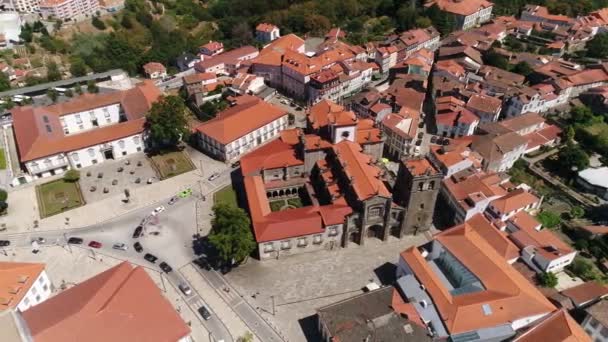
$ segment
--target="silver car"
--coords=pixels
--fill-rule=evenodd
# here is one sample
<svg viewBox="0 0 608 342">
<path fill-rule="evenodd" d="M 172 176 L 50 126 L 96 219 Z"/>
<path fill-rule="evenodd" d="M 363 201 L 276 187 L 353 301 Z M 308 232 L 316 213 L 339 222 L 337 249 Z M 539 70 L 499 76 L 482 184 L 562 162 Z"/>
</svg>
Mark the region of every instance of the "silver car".
<svg viewBox="0 0 608 342">
<path fill-rule="evenodd" d="M 126 244 L 122 243 L 116 243 L 113 245 L 113 249 L 125 251 L 129 248 L 128 247 Z"/>
<path fill-rule="evenodd" d="M 184 295 L 189 296 L 193 293 L 192 292 L 191 288 L 187 285 L 183 283 L 180 283 L 178 286 L 178 287 L 182 292 Z"/>
</svg>

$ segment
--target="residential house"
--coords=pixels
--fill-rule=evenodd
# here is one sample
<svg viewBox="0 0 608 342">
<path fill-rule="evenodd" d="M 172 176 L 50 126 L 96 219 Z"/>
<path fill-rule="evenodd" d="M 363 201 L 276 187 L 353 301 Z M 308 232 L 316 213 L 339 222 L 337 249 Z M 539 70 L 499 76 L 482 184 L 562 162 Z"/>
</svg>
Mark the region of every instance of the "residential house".
<svg viewBox="0 0 608 342">
<path fill-rule="evenodd" d="M 239 73 L 233 78 L 232 83 L 230 89 L 237 94 L 241 95 L 246 94 L 256 94 L 266 87 L 264 83 L 263 77 L 257 76 L 252 74 L 244 73 Z"/>
<path fill-rule="evenodd" d="M 38 5 L 41 16 L 45 19 L 53 18 L 65 21 L 72 20 L 83 19 L 96 13 L 100 8 L 99 1 L 95 0 L 41 0 Z"/>
<path fill-rule="evenodd" d="M 209 92 L 216 90 L 220 84 L 215 73 L 195 73 L 183 77 L 183 83 L 185 88 L 188 95 L 194 102 L 199 107 L 205 102 L 205 98 Z"/>
<path fill-rule="evenodd" d="M 196 56 L 190 53 L 184 53 L 176 58 L 176 64 L 179 70 L 181 71 L 185 71 L 194 67 L 194 66 L 200 59 Z"/>
<path fill-rule="evenodd" d="M 204 60 L 205 58 L 212 57 L 221 53 L 224 52 L 224 47 L 223 43 L 215 41 L 209 41 L 209 42 L 199 47 L 199 54 L 201 54 L 201 58 Z"/>
<path fill-rule="evenodd" d="M 29 175 L 36 179 L 62 173 L 70 169 L 78 169 L 96 164 L 111 159 L 118 159 L 144 150 L 143 134 L 146 114 L 153 104 L 161 95 L 159 90 L 152 81 L 147 80 L 130 89 L 96 94 L 84 94 L 65 102 L 43 107 L 25 106 L 12 108 L 14 133 L 20 162 Z"/>
<path fill-rule="evenodd" d="M 564 309 L 556 311 L 522 334 L 514 339 L 514 342 L 532 342 L 549 340 L 553 341 L 588 342 L 592 342 L 591 338 L 586 333 L 580 325 L 567 313 Z"/>
<path fill-rule="evenodd" d="M 195 70 L 200 73 L 209 73 L 229 75 L 234 75 L 244 65 L 254 58 L 258 56 L 259 52 L 258 49 L 252 46 L 243 46 L 236 49 L 230 50 L 202 60 L 198 62 L 194 65 Z"/>
<path fill-rule="evenodd" d="M 550 14 L 547 7 L 537 5 L 529 4 L 525 5 L 520 17 L 522 21 L 545 23 L 553 24 L 559 26 L 568 26 L 573 24 L 574 20 L 566 15 Z"/>
<path fill-rule="evenodd" d="M 167 75 L 166 68 L 161 63 L 155 62 L 147 62 L 143 67 L 144 72 L 147 78 L 152 79 L 164 79 Z"/>
<path fill-rule="evenodd" d="M 555 125 L 547 124 L 544 118 L 537 114 L 532 112 L 500 121 L 499 124 L 509 130 L 517 133 L 528 141 L 525 153 L 529 153 L 537 150 L 544 146 L 550 147 L 557 145 L 560 141 L 561 129 Z"/>
<path fill-rule="evenodd" d="M 509 192 L 505 195 L 491 201 L 486 211 L 492 219 L 496 219 L 505 222 L 519 213 L 523 211 L 528 211 L 540 208 L 541 200 L 539 198 L 530 192 L 523 188 L 519 188 Z"/>
<path fill-rule="evenodd" d="M 481 135 L 474 135 L 470 149 L 480 154 L 483 158 L 482 166 L 485 171 L 492 172 L 501 172 L 509 170 L 518 159 L 524 154 L 527 149 L 528 141 L 520 135 L 503 127 L 498 127 L 497 129 Z M 479 126 L 481 130 L 487 129 L 496 123 Z"/>
<path fill-rule="evenodd" d="M 25 311 L 22 315 L 33 341 L 44 342 L 65 341 L 69 340 L 82 341 L 156 341 L 191 342 L 190 329 L 159 289 L 143 267 L 134 267 L 126 261 L 78 284 Z"/>
<path fill-rule="evenodd" d="M 582 284 L 561 291 L 561 295 L 565 296 L 571 301 L 573 308 L 578 308 L 578 309 L 587 307 L 607 297 L 608 297 L 608 288 L 607 286 L 596 281 L 589 281 Z"/>
<path fill-rule="evenodd" d="M 466 104 L 465 108 L 469 110 L 479 117 L 480 123 L 494 122 L 498 120 L 502 107 L 502 101 L 495 97 L 489 96 L 482 94 L 473 94 L 468 100 Z"/>
<path fill-rule="evenodd" d="M 268 43 L 274 41 L 280 37 L 280 31 L 278 27 L 272 24 L 266 23 L 261 23 L 257 25 L 255 35 L 256 35 L 256 39 L 264 43 Z"/>
<path fill-rule="evenodd" d="M 201 124 L 195 128 L 196 144 L 201 150 L 220 160 L 227 161 L 235 160 L 243 154 L 252 150 L 266 142 L 279 136 L 281 131 L 287 128 L 287 112 L 280 108 L 249 95 L 244 95 L 237 98 L 235 105 L 221 112 L 214 118 Z"/>
<path fill-rule="evenodd" d="M 472 152 L 466 144 L 456 144 L 443 146 L 433 145 L 430 146 L 429 160 L 443 173 L 446 178 L 465 170 L 470 169 L 480 171 L 482 158 L 476 153 Z"/>
<path fill-rule="evenodd" d="M 587 315 L 581 324 L 586 333 L 592 338 L 594 342 L 604 342 L 608 341 L 608 299 L 604 299 L 585 309 Z"/>
<path fill-rule="evenodd" d="M 2 301 L 0 304 L 0 311 L 9 310 L 13 309 L 17 311 L 22 312 L 45 301 L 50 297 L 53 290 L 53 286 L 46 272 L 44 264 L 34 263 L 6 262 L 0 262 L 0 297 Z"/>
</svg>

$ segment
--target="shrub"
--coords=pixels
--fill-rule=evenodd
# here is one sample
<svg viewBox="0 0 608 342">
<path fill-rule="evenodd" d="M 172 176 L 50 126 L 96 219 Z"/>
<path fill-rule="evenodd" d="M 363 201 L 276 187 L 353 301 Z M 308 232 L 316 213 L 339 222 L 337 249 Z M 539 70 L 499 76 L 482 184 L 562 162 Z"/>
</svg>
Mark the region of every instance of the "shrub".
<svg viewBox="0 0 608 342">
<path fill-rule="evenodd" d="M 8 208 L 8 204 L 6 202 L 2 201 L 0 201 L 0 213 L 5 213 Z"/>
<path fill-rule="evenodd" d="M 545 210 L 543 211 L 537 215 L 537 219 L 541 222 L 544 227 L 549 228 L 553 228 L 560 224 L 561 220 L 559 215 L 551 211 Z"/>
<path fill-rule="evenodd" d="M 6 202 L 8 195 L 8 194 L 5 189 L 0 189 L 0 201 Z"/>
<path fill-rule="evenodd" d="M 547 272 L 536 275 L 539 282 L 543 287 L 554 288 L 558 283 L 557 277 L 556 277 L 554 273 L 550 272 Z"/>
<path fill-rule="evenodd" d="M 95 16 L 92 20 L 92 25 L 98 29 L 100 30 L 104 30 L 106 29 L 106 25 L 105 24 L 100 18 Z"/>
<path fill-rule="evenodd" d="M 77 170 L 75 170 L 71 169 L 66 172 L 64 176 L 64 180 L 67 182 L 75 182 L 79 180 L 80 176 L 80 172 Z"/>
</svg>

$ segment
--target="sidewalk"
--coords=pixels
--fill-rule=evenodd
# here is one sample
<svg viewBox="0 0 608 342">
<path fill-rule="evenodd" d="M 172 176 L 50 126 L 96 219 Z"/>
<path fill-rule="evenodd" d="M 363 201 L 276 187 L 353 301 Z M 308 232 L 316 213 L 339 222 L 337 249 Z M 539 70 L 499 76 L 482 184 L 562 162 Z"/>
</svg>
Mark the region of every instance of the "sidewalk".
<svg viewBox="0 0 608 342">
<path fill-rule="evenodd" d="M 191 263 L 180 270 L 188 282 L 195 288 L 198 293 L 203 294 L 204 301 L 214 310 L 216 314 L 229 330 L 235 341 L 240 337 L 250 330 L 231 308 L 235 302 L 242 301 L 242 298 L 232 298 L 230 303 L 228 303 L 221 298 L 217 293 L 197 271 Z M 255 334 L 254 336 L 254 341 L 260 341 Z"/>
</svg>

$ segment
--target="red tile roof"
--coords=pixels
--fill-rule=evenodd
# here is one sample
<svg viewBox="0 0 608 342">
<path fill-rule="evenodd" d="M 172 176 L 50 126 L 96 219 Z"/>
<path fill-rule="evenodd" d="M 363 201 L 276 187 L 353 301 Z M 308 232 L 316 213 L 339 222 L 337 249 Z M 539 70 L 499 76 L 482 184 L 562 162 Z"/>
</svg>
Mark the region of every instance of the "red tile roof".
<svg viewBox="0 0 608 342">
<path fill-rule="evenodd" d="M 556 309 L 533 285 L 504 260 L 484 238 L 469 225 L 461 225 L 445 231 L 436 235 L 435 239 L 481 281 L 485 290 L 464 295 L 452 295 L 427 262 L 416 247 L 410 247 L 401 253 L 401 257 L 405 260 L 415 276 L 425 287 L 438 311 L 447 330 L 452 335 L 511 323 L 518 319 L 549 313 Z M 483 305 L 489 306 L 492 311 L 491 315 L 484 314 Z"/>
<path fill-rule="evenodd" d="M 307 117 L 308 120 L 314 129 L 319 129 L 327 126 L 331 124 L 340 126 L 343 125 L 356 125 L 358 121 L 354 113 L 355 112 L 345 110 L 343 106 L 337 104 L 329 100 L 325 99 L 311 107 L 310 111 Z"/>
<path fill-rule="evenodd" d="M 495 97 L 488 96 L 481 94 L 473 94 L 469 99 L 466 105 L 467 108 L 487 113 L 496 113 L 500 111 L 502 105 L 502 101 Z"/>
<path fill-rule="evenodd" d="M 540 341 L 583 342 L 591 342 L 591 339 L 577 322 L 563 309 L 561 309 L 553 313 L 537 325 L 533 327 L 519 337 L 514 340 L 514 342 L 536 342 Z"/>
<path fill-rule="evenodd" d="M 212 138 L 222 144 L 227 144 L 240 138 L 245 135 L 250 133 L 261 127 L 282 117 L 287 115 L 287 112 L 283 109 L 263 101 L 263 100 L 248 95 L 244 95 L 238 98 L 247 98 L 247 101 L 243 100 L 245 103 L 235 105 L 221 112 L 213 119 L 203 123 L 196 127 L 195 130 Z"/>
<path fill-rule="evenodd" d="M 497 209 L 503 214 L 507 214 L 513 211 L 518 210 L 530 205 L 540 202 L 540 199 L 534 195 L 522 189 L 519 189 L 512 191 L 500 198 L 493 200 L 490 204 Z"/>
<path fill-rule="evenodd" d="M 595 235 L 604 235 L 608 234 L 608 226 L 602 225 L 590 225 L 586 226 L 583 226 L 578 228 L 588 232 Z"/>
<path fill-rule="evenodd" d="M 259 31 L 266 32 L 270 32 L 275 29 L 277 29 L 277 26 L 274 25 L 269 23 L 261 23 L 257 25 L 256 30 Z"/>
<path fill-rule="evenodd" d="M 536 229 L 540 224 L 536 219 L 525 211 L 521 211 L 508 220 L 520 229 L 508 236 L 512 241 L 521 248 L 532 246 L 536 247 L 538 252 L 548 259 L 553 259 L 573 252 L 572 248 L 549 230 L 545 229 Z M 550 251 L 555 248 L 555 252 Z"/>
<path fill-rule="evenodd" d="M 414 176 L 419 176 L 424 175 L 428 173 L 428 175 L 434 175 L 440 172 L 430 163 L 428 159 L 424 158 L 419 158 L 417 159 L 410 159 L 403 162 L 406 169 L 408 169 L 410 173 Z"/>
<path fill-rule="evenodd" d="M 391 194 L 386 187 L 380 177 L 381 170 L 372 163 L 372 157 L 363 153 L 360 145 L 343 139 L 340 143 L 333 145 L 334 151 L 341 163 L 346 176 L 350 179 L 350 183 L 356 195 L 359 200 L 364 200 L 377 195 L 391 198 Z"/>
<path fill-rule="evenodd" d="M 433 0 L 425 2 L 424 6 L 428 8 L 433 5 L 437 5 L 441 10 L 452 13 L 460 15 L 467 16 L 475 13 L 483 9 L 494 6 L 492 5 L 494 4 L 486 0 L 464 0 L 466 1 L 458 0 Z"/>
<path fill-rule="evenodd" d="M 176 341 L 190 334 L 190 329 L 177 313 L 168 300 L 164 298 L 156 285 L 142 267 L 132 267 L 128 262 L 124 262 L 54 296 L 24 312 L 23 316 L 34 340 L 44 342 L 86 341 L 91 342 L 124 341 Z"/>
<path fill-rule="evenodd" d="M 205 72 L 209 68 L 211 68 L 221 64 L 237 64 L 238 62 L 242 62 L 242 58 L 245 56 L 257 53 L 258 49 L 252 46 L 247 45 L 231 50 L 222 53 L 203 60 L 195 64 L 195 69 L 200 72 Z"/>
<path fill-rule="evenodd" d="M 183 77 L 184 82 L 188 85 L 196 83 L 200 83 L 204 81 L 208 81 L 212 80 L 217 79 L 217 78 L 216 74 L 212 73 L 194 73 L 196 74 L 188 75 Z"/>
<path fill-rule="evenodd" d="M 584 283 L 570 288 L 562 291 L 561 294 L 568 297 L 573 301 L 576 306 L 580 306 L 595 300 L 608 296 L 608 287 L 598 282 L 594 281 L 589 281 Z"/>
<path fill-rule="evenodd" d="M 303 165 L 304 161 L 299 157 L 294 143 L 289 143 L 283 137 L 293 131 L 300 133 L 297 129 L 292 130 L 284 131 L 281 132 L 281 138 L 275 140 L 247 154 L 241 158 L 241 170 L 243 175 L 246 176 L 257 171 L 279 168 L 290 166 Z M 297 139 L 295 143 L 298 143 Z"/>
<path fill-rule="evenodd" d="M 40 274 L 44 271 L 46 265 L 38 263 L 4 262 L 0 262 L 0 311 L 10 308 L 16 308 L 26 294 L 37 279 Z"/>
<path fill-rule="evenodd" d="M 148 62 L 150 63 L 146 63 L 143 67 L 145 73 L 150 74 L 156 72 L 161 72 L 161 73 L 166 71 L 165 67 L 160 63 L 156 62 Z"/>
<path fill-rule="evenodd" d="M 152 81 L 148 80 L 129 90 L 100 94 L 84 94 L 71 101 L 46 107 L 17 107 L 12 110 L 13 122 L 15 135 L 21 161 L 25 162 L 60 153 L 64 153 L 78 149 L 103 143 L 137 134 L 142 132 L 145 119 L 143 118 L 152 105 L 160 96 L 160 92 Z M 110 105 L 117 103 L 121 104 L 129 120 L 126 122 L 110 125 L 81 133 L 73 134 L 65 136 L 60 121 L 61 116 Z M 45 116 L 49 123 L 45 123 Z"/>
<path fill-rule="evenodd" d="M 465 224 L 469 225 L 479 235 L 501 256 L 507 261 L 517 259 L 520 255 L 518 247 L 512 242 L 508 238 L 505 233 L 502 232 L 489 221 L 486 217 L 481 214 L 476 214 L 468 220 Z"/>
</svg>

